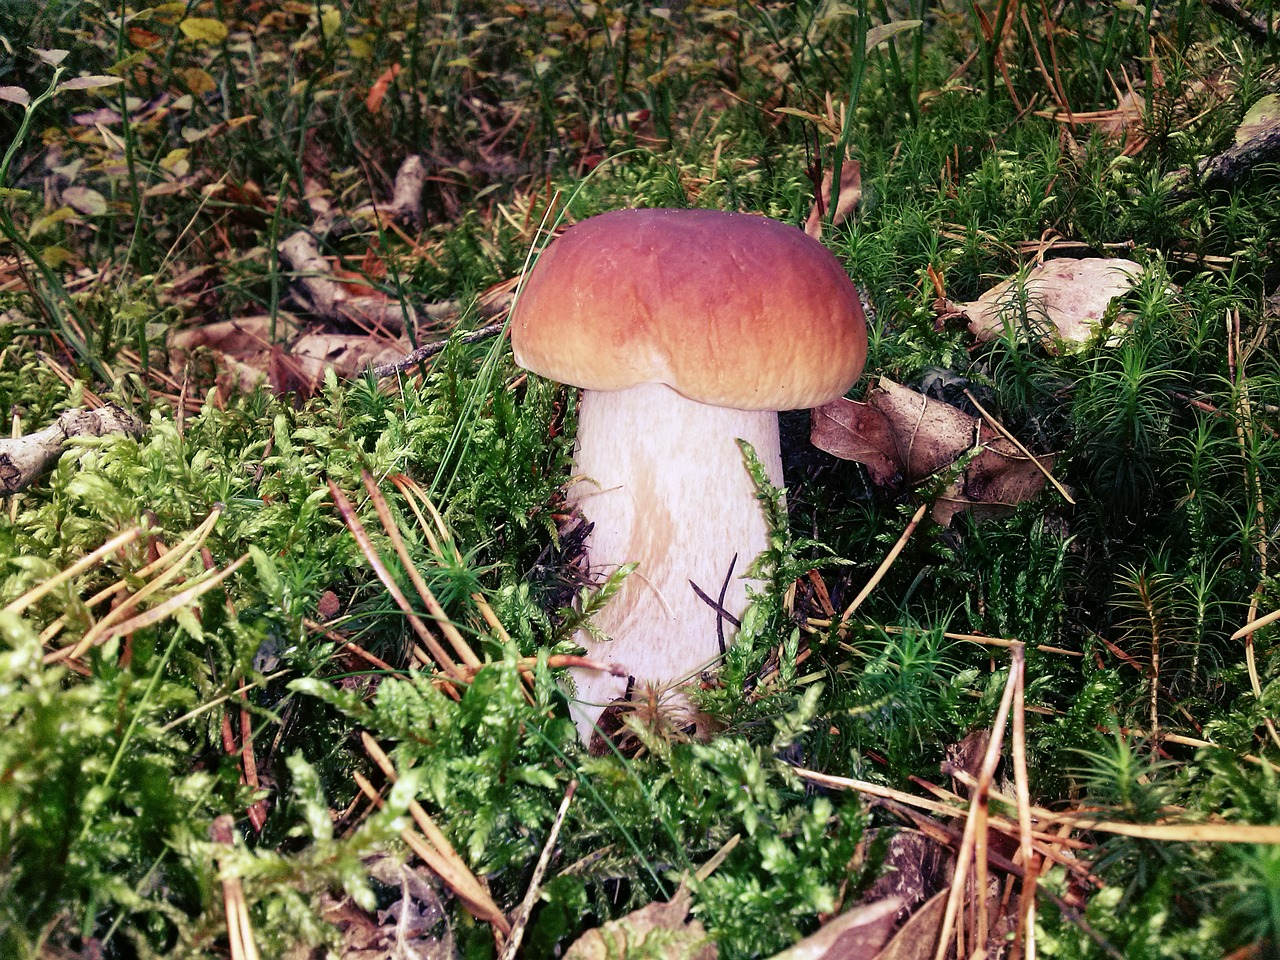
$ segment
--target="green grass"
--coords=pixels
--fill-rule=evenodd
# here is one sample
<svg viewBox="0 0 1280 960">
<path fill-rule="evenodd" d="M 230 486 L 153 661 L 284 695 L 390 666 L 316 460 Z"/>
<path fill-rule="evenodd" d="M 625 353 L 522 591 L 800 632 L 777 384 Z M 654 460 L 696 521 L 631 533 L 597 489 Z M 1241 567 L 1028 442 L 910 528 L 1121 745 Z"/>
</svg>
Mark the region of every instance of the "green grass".
<svg viewBox="0 0 1280 960">
<path fill-rule="evenodd" d="M 672 892 L 736 835 L 742 839 L 711 877 L 693 882 L 694 910 L 726 958 L 772 956 L 854 901 L 879 873 L 883 830 L 901 821 L 851 794 L 808 790 L 788 762 L 914 791 L 912 777 L 938 782 L 948 746 L 992 723 L 1009 665 L 1004 652 L 943 636 L 975 632 L 1027 642 L 1027 735 L 1034 801 L 1048 807 L 1098 806 L 1113 820 L 1154 823 L 1170 808 L 1245 824 L 1280 823 L 1270 720 L 1280 703 L 1274 626 L 1254 634 L 1252 676 L 1237 626 L 1277 607 L 1280 347 L 1269 297 L 1280 279 L 1274 163 L 1225 188 L 1175 193 L 1173 174 L 1226 146 L 1246 109 L 1280 84 L 1274 49 L 1253 44 L 1200 4 L 1149 5 L 908 5 L 893 16 L 923 21 L 862 53 L 868 29 L 891 20 L 886 4 L 540 3 L 166 4 L 147 10 L 65 2 L 0 9 L 0 83 L 40 97 L 55 73 L 33 50 L 68 49 L 61 76 L 119 76 L 122 84 L 0 105 L 0 142 L 14 143 L 0 175 L 0 419 L 34 430 L 93 392 L 150 418 L 144 439 L 77 440 L 53 472 L 0 510 L 0 604 L 9 604 L 122 531 L 141 524 L 142 536 L 30 606 L 0 614 L 0 956 L 61 957 L 98 943 L 107 958 L 227 955 L 221 878 L 241 877 L 262 955 L 341 939 L 315 908 L 321 891 L 372 912 L 400 895 L 369 872 L 374 851 L 412 860 L 398 836 L 411 797 L 427 808 L 506 912 L 520 903 L 568 782 L 580 782 L 524 941 L 526 956 L 554 956 L 585 930 Z M 709 744 L 647 736 L 641 757 L 589 757 L 578 746 L 548 654 L 571 651 L 573 625 L 602 598 L 575 598 L 556 494 L 570 473 L 574 391 L 517 371 L 503 340 L 449 344 L 421 379 L 328 381 L 311 398 L 226 392 L 196 370 L 165 380 L 171 328 L 265 313 L 282 341 L 293 304 L 276 244 L 314 221 L 306 199 L 318 186 L 342 215 L 387 193 L 399 161 L 412 152 L 427 158 L 426 227 L 414 238 L 362 224 L 321 238 L 323 251 L 398 299 L 462 302 L 456 328 L 417 331 L 426 340 L 482 325 L 475 296 L 520 272 L 545 215 L 582 217 L 627 205 L 750 210 L 800 224 L 841 148 L 862 165 L 863 198 L 856 218 L 825 233 L 876 309 L 867 372 L 911 384 L 947 369 L 1036 452 L 1052 452 L 1075 507 L 1051 491 L 1003 519 L 920 529 L 856 616 L 865 632 L 801 624 L 815 568 L 840 611 L 866 582 L 928 492 L 876 488 L 861 468 L 812 451 L 803 418 L 786 418 L 787 511 L 765 493 L 776 536 L 761 565 L 769 583 L 703 702 L 725 725 Z M 1039 905 L 1039 953 L 1056 957 L 1208 957 L 1280 938 L 1276 847 L 1154 841 L 1097 834 L 1086 895 L 1053 867 Z M 1012 335 L 979 347 L 962 324 L 937 322 L 932 270 L 952 301 L 967 301 L 1028 263 L 1039 239 L 1076 242 L 1069 253 L 1131 256 L 1146 272 L 1124 301 L 1114 343 L 1056 355 Z M 336 597 L 347 639 L 404 673 L 415 637 L 331 504 L 327 481 L 345 491 L 399 582 L 408 587 L 359 477 L 378 478 L 414 564 L 486 667 L 454 702 L 423 671 L 398 679 L 303 623 Z M 162 619 L 88 651 L 81 675 L 42 657 L 81 638 L 110 608 L 87 600 L 119 580 L 136 592 L 159 575 L 139 572 L 198 528 L 219 504 L 221 516 L 160 598 L 248 555 L 232 577 Z M 1110 109 L 1130 83 L 1145 93 L 1138 150 L 1060 114 Z M 364 730 L 386 747 L 402 777 L 379 813 L 353 807 L 356 771 L 382 781 L 359 745 Z M 410 475 L 440 509 L 453 543 L 438 554 L 389 476 Z M 449 929 L 467 956 L 493 955 L 490 931 L 451 902 Z M 266 818 L 256 830 L 237 749 L 250 729 Z M 840 135 L 780 107 L 825 117 L 828 96 L 849 118 Z M 237 818 L 235 850 L 211 843 L 209 825 L 222 813 Z M 370 87 L 395 64 L 381 109 L 366 107 Z M 1008 25 L 1003 44 L 985 38 L 983 19 Z M 507 635 L 487 623 L 477 595 L 492 606 Z M 527 689 L 515 664 L 539 656 Z"/>
</svg>

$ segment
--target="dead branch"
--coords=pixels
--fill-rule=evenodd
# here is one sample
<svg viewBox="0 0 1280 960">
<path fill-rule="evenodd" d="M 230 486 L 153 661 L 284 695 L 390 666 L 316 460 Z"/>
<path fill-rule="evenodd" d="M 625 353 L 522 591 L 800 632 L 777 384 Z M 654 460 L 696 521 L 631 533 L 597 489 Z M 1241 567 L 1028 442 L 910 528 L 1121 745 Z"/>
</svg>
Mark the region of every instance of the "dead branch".
<svg viewBox="0 0 1280 960">
<path fill-rule="evenodd" d="M 1197 184 L 1206 189 L 1220 189 L 1230 186 L 1260 165 L 1276 162 L 1280 157 L 1280 123 L 1263 130 L 1259 130 L 1244 143 L 1234 143 L 1218 154 L 1199 162 L 1195 171 L 1183 171 L 1179 173 L 1170 198 L 1176 201 L 1185 200 L 1192 195 Z"/>
<path fill-rule="evenodd" d="M 382 295 L 353 294 L 349 284 L 342 283 L 334 273 L 327 259 L 322 256 L 316 238 L 309 232 L 300 230 L 287 237 L 278 247 L 280 255 L 295 275 L 292 289 L 295 296 L 315 315 L 327 321 L 353 324 L 362 328 L 381 328 L 396 337 L 408 327 L 416 327 L 417 313 L 410 304 Z"/>
<path fill-rule="evenodd" d="M 449 343 L 449 338 L 424 345 L 394 362 L 375 366 L 373 370 L 374 375 L 380 378 L 391 376 L 404 372 L 443 351 Z M 460 337 L 460 342 L 467 344 L 500 334 L 504 327 L 505 321 L 487 325 Z"/>
<path fill-rule="evenodd" d="M 110 433 L 122 433 L 138 438 L 143 434 L 143 424 L 139 419 L 118 406 L 112 404 L 92 410 L 76 409 L 66 411 L 51 424 L 43 429 L 25 436 L 0 440 L 0 494 L 11 494 L 22 490 L 51 468 L 63 452 L 64 441 L 75 436 L 100 437 Z"/>
<path fill-rule="evenodd" d="M 1253 41 L 1263 43 L 1274 43 L 1278 36 L 1270 27 L 1266 20 L 1244 9 L 1234 0 L 1205 0 L 1206 5 L 1216 13 L 1235 25 Z"/>
</svg>

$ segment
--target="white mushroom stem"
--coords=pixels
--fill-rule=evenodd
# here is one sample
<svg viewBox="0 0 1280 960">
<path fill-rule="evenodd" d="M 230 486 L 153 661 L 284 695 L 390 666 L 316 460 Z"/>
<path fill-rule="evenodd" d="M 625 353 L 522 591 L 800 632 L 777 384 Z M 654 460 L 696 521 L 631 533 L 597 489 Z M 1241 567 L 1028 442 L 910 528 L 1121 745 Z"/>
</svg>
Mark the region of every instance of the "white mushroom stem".
<svg viewBox="0 0 1280 960">
<path fill-rule="evenodd" d="M 583 633 L 577 638 L 592 658 L 621 665 L 641 690 L 646 682 L 663 687 L 695 678 L 720 657 L 720 630 L 728 644 L 737 630 L 692 589 L 691 581 L 718 603 L 723 590 L 723 609 L 740 620 L 747 604 L 745 571 L 768 544 L 768 527 L 737 440 L 750 442 L 773 484 L 782 485 L 777 413 L 770 411 L 744 411 L 695 403 L 663 385 L 648 385 L 616 391 L 585 391 L 580 405 L 575 471 L 580 478 L 569 492 L 593 527 L 585 543 L 592 571 L 604 575 L 631 561 L 638 566 L 593 622 L 610 640 L 602 643 Z M 628 679 L 599 671 L 573 670 L 578 698 L 571 711 L 586 744 L 604 707 L 626 694 Z"/>
</svg>

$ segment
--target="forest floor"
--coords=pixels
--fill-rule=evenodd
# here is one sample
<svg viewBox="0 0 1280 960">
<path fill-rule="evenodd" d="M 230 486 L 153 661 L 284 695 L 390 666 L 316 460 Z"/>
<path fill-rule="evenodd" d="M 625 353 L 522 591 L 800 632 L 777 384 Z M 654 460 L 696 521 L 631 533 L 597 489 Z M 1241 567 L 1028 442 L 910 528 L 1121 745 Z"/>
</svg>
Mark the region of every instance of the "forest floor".
<svg viewBox="0 0 1280 960">
<path fill-rule="evenodd" d="M 1280 38 L 1268 3 L 940 2 L 512 2 L 195 0 L 146 6 L 19 0 L 0 16 L 0 417 L 11 435 L 0 446 L 0 957 L 808 957 L 1275 957 L 1280 949 L 1280 237 Z M 579 393 L 516 367 L 504 326 L 525 267 L 568 224 L 623 207 L 689 207 L 767 215 L 818 236 L 857 283 L 869 316 L 867 369 L 846 399 L 781 416 L 785 492 L 759 484 L 772 535 L 736 643 L 691 686 L 715 736 L 694 737 L 667 690 L 641 684 L 610 742 L 585 750 L 568 715 L 577 642 L 619 585 L 589 577 L 569 483 Z"/>
</svg>

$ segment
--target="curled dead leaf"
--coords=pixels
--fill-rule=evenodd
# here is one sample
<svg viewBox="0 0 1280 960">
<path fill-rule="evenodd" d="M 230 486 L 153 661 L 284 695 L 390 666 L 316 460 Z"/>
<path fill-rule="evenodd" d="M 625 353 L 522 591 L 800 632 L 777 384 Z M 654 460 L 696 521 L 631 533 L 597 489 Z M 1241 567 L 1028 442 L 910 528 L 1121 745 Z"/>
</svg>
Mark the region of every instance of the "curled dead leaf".
<svg viewBox="0 0 1280 960">
<path fill-rule="evenodd" d="M 873 960 L 886 942 L 894 927 L 897 914 L 904 902 L 899 898 L 891 897 L 886 899 L 857 906 L 831 919 L 818 931 L 784 951 L 774 956 L 772 960 Z"/>
<path fill-rule="evenodd" d="M 831 225 L 836 226 L 848 219 L 856 209 L 862 194 L 859 160 L 848 159 L 841 165 L 840 188 L 834 201 L 835 207 L 830 216 Z M 805 232 L 815 239 L 821 239 L 823 223 L 832 204 L 832 172 L 830 168 L 824 175 L 821 186 L 820 195 L 812 207 L 805 224 Z"/>
</svg>

